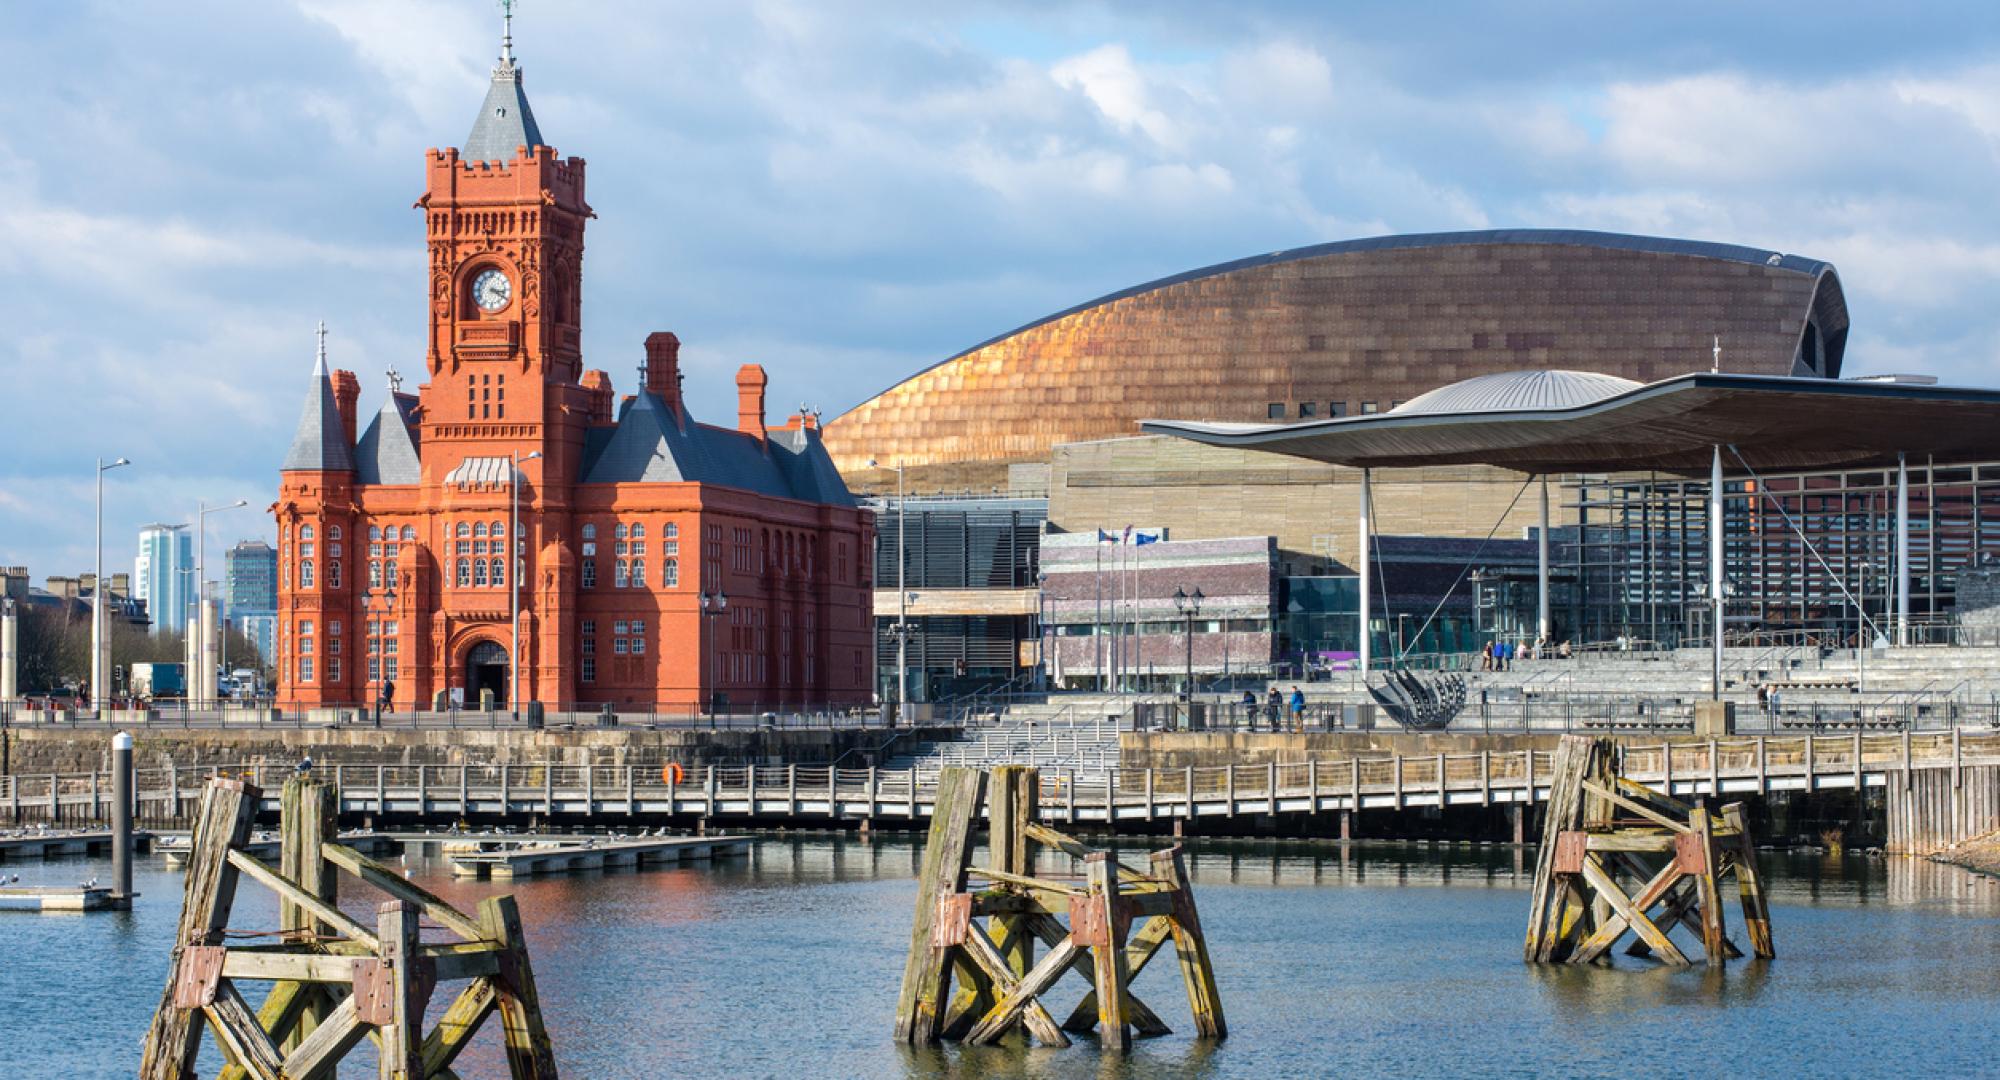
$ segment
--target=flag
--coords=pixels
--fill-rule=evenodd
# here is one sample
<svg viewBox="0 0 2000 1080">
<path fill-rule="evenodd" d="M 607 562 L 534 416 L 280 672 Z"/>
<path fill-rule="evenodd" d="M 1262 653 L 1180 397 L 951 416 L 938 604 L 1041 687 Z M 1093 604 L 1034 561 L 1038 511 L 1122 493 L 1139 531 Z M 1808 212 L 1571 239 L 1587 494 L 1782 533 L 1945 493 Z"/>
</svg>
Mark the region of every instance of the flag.
<svg viewBox="0 0 2000 1080">
<path fill-rule="evenodd" d="M 1116 542 L 1117 539 L 1100 529 L 1097 532 L 1097 542 L 1101 544 Z"/>
<path fill-rule="evenodd" d="M 1135 546 L 1155 543 L 1159 542 L 1160 538 L 1158 534 L 1154 534 L 1138 533 L 1133 542 Z"/>
<path fill-rule="evenodd" d="M 1130 544 L 1133 532 L 1133 526 L 1129 525 L 1125 527 L 1122 537 L 1117 541 L 1121 544 Z"/>
</svg>

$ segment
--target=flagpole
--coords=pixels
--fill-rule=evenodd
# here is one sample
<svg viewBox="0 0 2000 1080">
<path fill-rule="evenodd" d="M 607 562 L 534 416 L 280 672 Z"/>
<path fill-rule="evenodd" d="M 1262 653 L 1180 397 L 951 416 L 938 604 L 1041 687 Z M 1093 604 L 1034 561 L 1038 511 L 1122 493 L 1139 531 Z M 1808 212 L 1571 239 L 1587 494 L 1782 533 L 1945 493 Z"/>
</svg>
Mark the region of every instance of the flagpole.
<svg viewBox="0 0 2000 1080">
<path fill-rule="evenodd" d="M 1096 571 L 1094 575 L 1096 615 L 1094 620 L 1093 633 L 1096 656 L 1096 675 L 1099 693 L 1103 692 L 1105 685 L 1105 643 L 1103 629 L 1102 549 L 1103 545 L 1101 529 L 1099 530 L 1097 541 L 1094 545 L 1096 552 Z"/>
</svg>

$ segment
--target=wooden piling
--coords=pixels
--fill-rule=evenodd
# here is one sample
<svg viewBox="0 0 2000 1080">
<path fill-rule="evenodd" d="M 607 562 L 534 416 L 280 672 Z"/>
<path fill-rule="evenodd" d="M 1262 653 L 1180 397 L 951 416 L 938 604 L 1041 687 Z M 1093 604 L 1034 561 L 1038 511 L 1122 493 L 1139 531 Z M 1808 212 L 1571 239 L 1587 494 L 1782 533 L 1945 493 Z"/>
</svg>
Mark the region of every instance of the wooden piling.
<svg viewBox="0 0 2000 1080">
<path fill-rule="evenodd" d="M 948 769 L 941 774 L 930 836 L 919 873 L 918 903 L 897 1011 L 897 1039 L 919 1045 L 943 1037 L 990 1045 L 1018 1026 L 1040 1045 L 1068 1046 L 1067 1032 L 1098 1028 L 1105 1049 L 1128 1050 L 1132 1039 L 1169 1034 L 1169 1027 L 1131 991 L 1131 982 L 1166 942 L 1173 941 L 1200 1037 L 1221 1039 L 1227 1031 L 1212 966 L 1180 848 L 1153 853 L 1149 868 L 1134 867 L 1035 821 L 1039 774 L 1032 768 L 1006 767 L 987 778 L 972 770 Z M 1081 975 L 1091 990 L 1059 1026 L 1040 999 L 1069 971 Z M 1084 881 L 1035 878 L 1030 843 L 1084 861 Z M 989 795 L 990 858 L 984 869 L 970 869 L 968 835 L 983 785 Z M 1035 940 L 1049 948 L 1036 960 Z"/>
<path fill-rule="evenodd" d="M 1754 845 L 1740 804 L 1729 804 L 1718 815 L 1621 776 L 1616 747 L 1608 740 L 1568 735 L 1557 749 L 1533 888 L 1524 957 L 1532 962 L 1599 963 L 1628 932 L 1637 938 L 1630 954 L 1651 956 L 1673 966 L 1690 962 L 1667 934 L 1682 922 L 1697 931 L 1705 961 L 1713 967 L 1743 953 L 1728 940 L 1719 883 L 1727 873 L 1736 873 L 1751 945 L 1759 957 L 1771 957 L 1769 915 L 1757 877 Z"/>
<path fill-rule="evenodd" d="M 227 1059 L 223 1077 L 322 1078 L 335 1076 L 341 1059 L 365 1038 L 377 1042 L 378 1075 L 389 1080 L 429 1080 L 454 1076 L 450 1065 L 490 1013 L 500 1012 L 505 1030 L 510 1075 L 515 1080 L 556 1080 L 553 1052 L 541 1019 L 518 915 L 511 897 L 488 898 L 475 921 L 390 869 L 330 840 L 335 795 L 329 786 L 301 776 L 288 783 L 282 797 L 280 870 L 273 871 L 243 850 L 258 797 L 257 789 L 234 781 L 214 780 L 206 791 L 190 857 L 179 941 L 169 987 L 152 1021 L 140 1074 L 146 1080 L 179 1080 L 190 1075 L 203 1029 L 212 1030 Z M 279 894 L 280 944 L 230 947 L 223 939 L 239 876 Z M 337 870 L 387 895 L 373 927 L 364 926 L 335 905 Z M 423 1015 L 438 980 L 470 980 L 429 1033 Z M 245 979 L 273 982 L 260 1011 L 253 1015 L 235 983 Z M 423 942 L 420 920 L 435 924 L 459 940 L 432 944 Z"/>
</svg>

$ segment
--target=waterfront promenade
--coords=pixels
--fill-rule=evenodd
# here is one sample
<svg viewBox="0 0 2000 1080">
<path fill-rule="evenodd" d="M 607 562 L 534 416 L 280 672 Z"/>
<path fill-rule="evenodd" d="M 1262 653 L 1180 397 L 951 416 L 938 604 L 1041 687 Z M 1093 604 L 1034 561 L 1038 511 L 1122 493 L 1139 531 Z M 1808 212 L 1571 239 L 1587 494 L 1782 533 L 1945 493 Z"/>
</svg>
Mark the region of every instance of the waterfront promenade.
<svg viewBox="0 0 2000 1080">
<path fill-rule="evenodd" d="M 742 820 L 917 825 L 933 811 L 935 770 L 751 765 L 652 770 L 635 765 L 334 765 L 319 770 L 338 788 L 342 815 L 373 820 L 456 820 L 610 826 L 656 821 Z M 1423 807 L 1522 806 L 1546 800 L 1554 755 L 1548 748 L 1429 753 L 1357 753 L 1341 759 L 1208 767 L 1112 768 L 1098 776 L 1044 768 L 1040 804 L 1051 821 L 1166 830 L 1234 818 L 1333 815 Z M 1677 795 L 1761 796 L 1785 792 L 1887 788 L 1890 844 L 1909 847 L 1949 843 L 1987 831 L 2000 772 L 2000 733 L 1952 732 L 1626 740 L 1626 775 Z M 0 777 L 0 807 L 15 823 L 97 821 L 108 813 L 108 773 Z M 243 777 L 266 789 L 266 810 L 276 810 L 276 787 L 291 768 L 248 763 L 138 770 L 136 794 L 140 820 L 172 822 L 192 811 L 205 779 L 218 773 Z"/>
</svg>

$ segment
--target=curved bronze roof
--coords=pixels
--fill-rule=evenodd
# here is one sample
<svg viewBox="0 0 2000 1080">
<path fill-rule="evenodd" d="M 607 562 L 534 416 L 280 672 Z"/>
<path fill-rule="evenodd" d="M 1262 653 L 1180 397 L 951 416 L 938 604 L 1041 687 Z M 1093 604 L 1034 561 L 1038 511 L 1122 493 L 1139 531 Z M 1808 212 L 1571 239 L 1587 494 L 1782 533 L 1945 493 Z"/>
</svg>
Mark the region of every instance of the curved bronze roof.
<svg viewBox="0 0 2000 1080">
<path fill-rule="evenodd" d="M 1494 230 L 1382 237 L 1303 247 L 1205 267 L 1124 289 L 1039 319 L 924 369 L 829 422 L 826 444 L 843 471 L 860 472 L 871 458 L 897 465 L 971 467 L 1046 459 L 1055 444 L 1133 435 L 1142 418 L 1248 422 L 1388 411 L 1431 390 L 1469 377 L 1524 369 L 1588 371 L 1647 383 L 1708 363 L 1711 335 L 1720 333 L 1732 370 L 1771 375 L 1837 376 L 1849 329 L 1837 273 L 1824 261 L 1742 246 L 1567 230 Z"/>
</svg>

